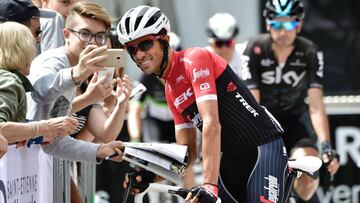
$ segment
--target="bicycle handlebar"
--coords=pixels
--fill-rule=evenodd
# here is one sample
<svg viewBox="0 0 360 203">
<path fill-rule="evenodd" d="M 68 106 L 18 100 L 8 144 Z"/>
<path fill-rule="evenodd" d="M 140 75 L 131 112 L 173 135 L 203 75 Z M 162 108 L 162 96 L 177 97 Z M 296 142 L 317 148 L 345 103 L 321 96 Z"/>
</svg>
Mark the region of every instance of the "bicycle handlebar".
<svg viewBox="0 0 360 203">
<path fill-rule="evenodd" d="M 185 199 L 188 194 L 191 191 L 188 189 L 182 188 L 178 186 L 173 186 L 164 184 L 156 183 L 151 183 L 149 187 L 143 192 L 136 195 L 135 194 L 134 203 L 142 203 L 143 196 L 148 192 L 158 192 L 167 193 L 173 195 L 177 195 Z M 221 203 L 221 199 L 219 198 L 218 197 L 217 203 Z"/>
</svg>

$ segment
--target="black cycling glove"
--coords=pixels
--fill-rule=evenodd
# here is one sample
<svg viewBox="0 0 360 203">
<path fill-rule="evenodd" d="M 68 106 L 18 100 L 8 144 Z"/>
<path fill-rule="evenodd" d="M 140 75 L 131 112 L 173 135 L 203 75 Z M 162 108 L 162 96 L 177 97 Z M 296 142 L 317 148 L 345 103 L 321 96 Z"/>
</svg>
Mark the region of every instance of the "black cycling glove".
<svg viewBox="0 0 360 203">
<path fill-rule="evenodd" d="M 329 161 L 325 163 L 324 161 L 325 166 L 326 165 L 330 164 L 333 159 L 335 159 L 339 160 L 339 156 L 335 150 L 333 148 L 332 150 L 331 144 L 327 141 L 325 141 L 321 143 L 322 153 L 322 155 L 326 154 L 328 156 L 329 160 Z"/>
<path fill-rule="evenodd" d="M 156 175 L 152 172 L 144 170 L 138 171 L 133 170 L 128 173 L 128 177 L 132 179 L 131 183 L 131 188 L 135 188 L 140 190 L 140 193 L 146 190 L 149 186 L 149 184 L 154 182 L 156 177 Z M 138 182 L 134 179 L 138 176 L 141 176 L 142 178 L 141 182 Z"/>
<path fill-rule="evenodd" d="M 194 187 L 191 189 L 192 197 L 196 197 L 198 198 L 198 202 L 203 203 L 216 203 L 218 196 L 218 189 L 217 185 L 209 184 L 204 184 L 201 186 Z"/>
</svg>

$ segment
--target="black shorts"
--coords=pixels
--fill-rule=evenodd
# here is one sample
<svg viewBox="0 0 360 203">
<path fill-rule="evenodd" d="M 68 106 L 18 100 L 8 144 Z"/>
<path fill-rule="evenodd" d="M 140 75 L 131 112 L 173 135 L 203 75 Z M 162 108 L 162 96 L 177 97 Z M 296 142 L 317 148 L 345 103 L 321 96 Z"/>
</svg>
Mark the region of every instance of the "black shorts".
<svg viewBox="0 0 360 203">
<path fill-rule="evenodd" d="M 302 114 L 290 114 L 279 116 L 274 116 L 279 122 L 284 130 L 283 138 L 287 151 L 290 152 L 295 148 L 309 147 L 317 150 L 316 140 L 317 140 L 315 132 L 312 125 L 309 113 L 306 111 Z"/>
<path fill-rule="evenodd" d="M 283 140 L 280 138 L 262 145 L 254 149 L 239 154 L 234 157 L 223 154 L 221 159 L 219 183 L 219 196 L 223 202 L 230 203 L 244 203 L 242 202 L 253 203 L 266 202 L 266 200 L 272 200 L 277 199 L 277 202 L 282 202 L 284 193 L 285 184 L 288 172 L 287 163 L 288 158 L 285 151 Z"/>
</svg>

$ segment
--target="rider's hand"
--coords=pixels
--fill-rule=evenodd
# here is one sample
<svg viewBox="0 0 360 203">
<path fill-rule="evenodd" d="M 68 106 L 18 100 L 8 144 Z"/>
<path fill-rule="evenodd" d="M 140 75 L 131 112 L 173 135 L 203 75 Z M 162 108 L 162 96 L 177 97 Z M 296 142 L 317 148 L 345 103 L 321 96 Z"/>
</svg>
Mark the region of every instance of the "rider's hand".
<svg viewBox="0 0 360 203">
<path fill-rule="evenodd" d="M 132 178 L 132 183 L 130 193 L 134 195 L 135 194 L 140 193 L 144 191 L 148 188 L 150 183 L 152 183 L 156 181 L 156 175 L 152 172 L 144 170 L 136 169 L 138 170 L 133 170 L 126 174 L 125 179 L 123 183 L 123 187 L 126 188 L 130 187 L 129 186 L 129 179 Z"/>
<path fill-rule="evenodd" d="M 339 168 L 340 167 L 339 160 L 339 156 L 334 149 L 333 150 L 329 142 L 326 141 L 321 144 L 322 148 L 322 157 L 323 163 L 327 166 L 328 170 L 331 174 L 335 174 Z"/>
<path fill-rule="evenodd" d="M 200 203 L 216 203 L 218 196 L 218 189 L 217 185 L 210 184 L 206 184 L 206 183 L 201 186 L 198 186 L 191 189 L 191 192 L 190 192 L 185 200 L 186 202 L 195 203 L 199 202 Z"/>
</svg>

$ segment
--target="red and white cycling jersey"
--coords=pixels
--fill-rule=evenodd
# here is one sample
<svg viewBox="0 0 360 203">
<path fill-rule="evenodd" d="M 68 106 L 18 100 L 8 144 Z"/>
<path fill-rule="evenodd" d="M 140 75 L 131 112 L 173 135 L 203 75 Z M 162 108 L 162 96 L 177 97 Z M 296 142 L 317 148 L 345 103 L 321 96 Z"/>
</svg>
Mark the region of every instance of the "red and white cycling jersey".
<svg viewBox="0 0 360 203">
<path fill-rule="evenodd" d="M 258 104 L 248 89 L 240 80 L 227 64 L 225 60 L 203 48 L 192 48 L 177 52 L 173 51 L 170 58 L 170 66 L 163 77 L 166 81 L 165 91 L 168 104 L 174 116 L 175 126 L 177 130 L 184 128 L 191 128 L 195 126 L 201 131 L 202 129 L 202 119 L 197 107 L 197 103 L 209 100 L 217 100 L 218 104 L 219 118 L 221 126 L 221 143 L 223 152 L 232 153 L 238 153 L 271 141 L 277 138 L 282 133 L 282 129 L 275 119 L 262 107 Z"/>
</svg>

